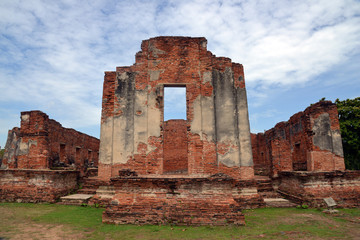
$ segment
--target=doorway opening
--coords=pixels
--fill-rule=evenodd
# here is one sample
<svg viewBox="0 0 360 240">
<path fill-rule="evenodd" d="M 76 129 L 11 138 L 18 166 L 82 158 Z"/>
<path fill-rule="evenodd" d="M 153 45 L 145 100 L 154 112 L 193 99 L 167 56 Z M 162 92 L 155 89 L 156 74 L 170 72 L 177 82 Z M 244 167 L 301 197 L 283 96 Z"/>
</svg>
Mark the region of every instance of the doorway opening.
<svg viewBox="0 0 360 240">
<path fill-rule="evenodd" d="M 172 119 L 182 119 L 186 120 L 187 119 L 186 110 L 186 87 L 184 86 L 165 86 L 164 89 L 164 121 L 166 121 Z"/>
<path fill-rule="evenodd" d="M 304 154 L 304 150 L 302 149 L 301 148 L 300 142 L 296 143 L 295 143 L 293 151 L 292 162 L 293 160 L 293 170 L 296 171 L 307 171 L 307 164 L 306 155 Z"/>
<path fill-rule="evenodd" d="M 188 140 L 187 135 L 186 96 L 186 87 L 172 86 L 164 86 L 164 121 L 163 128 L 164 132 L 163 137 L 163 174 L 188 174 Z"/>
</svg>

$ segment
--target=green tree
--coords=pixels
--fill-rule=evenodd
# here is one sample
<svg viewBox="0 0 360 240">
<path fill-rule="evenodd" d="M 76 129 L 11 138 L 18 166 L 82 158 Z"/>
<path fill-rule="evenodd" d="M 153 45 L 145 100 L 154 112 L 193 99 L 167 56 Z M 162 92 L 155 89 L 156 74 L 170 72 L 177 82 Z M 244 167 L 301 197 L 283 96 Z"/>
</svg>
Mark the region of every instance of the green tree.
<svg viewBox="0 0 360 240">
<path fill-rule="evenodd" d="M 339 114 L 339 119 L 343 146 L 346 169 L 353 170 L 360 170 L 360 97 L 353 99 L 348 99 L 340 101 L 338 98 L 335 102 L 337 106 Z"/>
<path fill-rule="evenodd" d="M 2 160 L 4 153 L 5 149 L 0 149 L 0 160 Z"/>
</svg>

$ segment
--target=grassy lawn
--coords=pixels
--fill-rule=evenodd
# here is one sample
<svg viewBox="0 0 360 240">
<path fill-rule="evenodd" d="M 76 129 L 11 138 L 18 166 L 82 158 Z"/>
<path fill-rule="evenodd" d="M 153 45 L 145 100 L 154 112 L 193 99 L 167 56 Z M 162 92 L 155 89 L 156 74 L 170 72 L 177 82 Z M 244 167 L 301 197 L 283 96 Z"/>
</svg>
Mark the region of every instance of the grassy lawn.
<svg viewBox="0 0 360 240">
<path fill-rule="evenodd" d="M 150 226 L 116 225 L 101 224 L 101 217 L 103 209 L 87 207 L 66 206 L 51 204 L 0 203 L 0 239 L 125 239 L 360 239 L 360 209 L 341 209 L 339 213 L 330 215 L 314 209 L 304 209 L 288 208 L 282 209 L 268 208 L 244 211 L 247 225 L 240 227 L 229 226 L 223 227 Z"/>
</svg>

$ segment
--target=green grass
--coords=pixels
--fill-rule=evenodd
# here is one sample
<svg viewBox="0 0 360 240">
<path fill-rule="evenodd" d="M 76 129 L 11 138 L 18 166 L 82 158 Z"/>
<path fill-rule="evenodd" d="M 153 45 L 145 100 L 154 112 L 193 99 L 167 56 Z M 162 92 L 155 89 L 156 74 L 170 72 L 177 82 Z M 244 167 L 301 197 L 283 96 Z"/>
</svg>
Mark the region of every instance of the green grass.
<svg viewBox="0 0 360 240">
<path fill-rule="evenodd" d="M 339 214 L 332 215 L 323 213 L 315 209 L 305 209 L 287 208 L 283 209 L 273 208 L 268 208 L 244 211 L 246 218 L 246 226 L 231 226 L 217 227 L 207 226 L 199 227 L 177 226 L 160 226 L 110 225 L 101 223 L 101 217 L 104 209 L 88 207 L 68 206 L 49 204 L 0 203 L 0 237 L 12 238 L 21 234 L 27 235 L 26 231 L 32 231 L 30 239 L 42 238 L 50 231 L 60 225 L 62 237 L 70 239 L 74 235 L 79 236 L 73 239 L 259 239 L 332 239 L 352 239 L 356 236 L 360 236 L 359 224 L 360 220 L 360 209 L 342 209 Z M 27 230 L 17 226 L 29 226 Z"/>
</svg>

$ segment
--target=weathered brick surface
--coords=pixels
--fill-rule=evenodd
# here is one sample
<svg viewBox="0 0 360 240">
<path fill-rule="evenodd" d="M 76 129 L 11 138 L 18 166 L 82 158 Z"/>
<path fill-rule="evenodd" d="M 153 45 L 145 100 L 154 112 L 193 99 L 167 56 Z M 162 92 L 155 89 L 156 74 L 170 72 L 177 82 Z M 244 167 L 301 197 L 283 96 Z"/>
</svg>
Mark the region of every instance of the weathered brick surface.
<svg viewBox="0 0 360 240">
<path fill-rule="evenodd" d="M 255 171 L 264 175 L 277 176 L 279 171 L 324 171 L 343 170 L 345 169 L 337 110 L 336 105 L 328 101 L 321 101 L 294 115 L 286 122 L 279 123 L 273 128 L 264 133 L 252 134 L 252 146 Z"/>
<path fill-rule="evenodd" d="M 166 173 L 187 173 L 188 169 L 188 152 L 187 129 L 186 120 L 169 120 L 164 123 L 164 149 L 163 172 Z"/>
<path fill-rule="evenodd" d="M 20 138 L 20 130 L 18 127 L 14 127 L 13 129 L 8 131 L 8 135 L 7 140 L 5 147 L 5 152 L 2 160 L 1 167 L 2 168 L 7 168 L 5 167 L 12 168 L 17 168 L 17 161 L 16 156 L 18 149 Z"/>
<path fill-rule="evenodd" d="M 47 169 L 55 167 L 69 167 L 71 164 L 83 173 L 87 165 L 97 166 L 98 162 L 99 140 L 95 138 L 79 132 L 75 130 L 62 127 L 61 124 L 51 119 L 44 113 L 40 111 L 21 112 L 21 125 L 20 129 L 16 128 L 9 132 L 8 142 L 5 148 L 4 160 L 2 163 L 2 168 L 19 169 Z"/>
<path fill-rule="evenodd" d="M 116 192 L 109 206 L 103 214 L 103 222 L 121 224 L 167 224 L 190 225 L 226 225 L 228 224 L 245 225 L 244 218 L 241 209 L 263 206 L 263 201 L 259 196 L 256 191 L 250 191 L 244 192 L 244 189 L 254 190 L 254 182 L 248 181 L 237 180 L 224 176 L 204 178 L 197 178 L 168 176 L 163 178 L 152 176 L 143 177 L 113 178 L 110 183 L 115 187 Z"/>
<path fill-rule="evenodd" d="M 117 67 L 116 72 L 105 72 L 103 96 L 99 178 L 106 179 L 117 176 L 118 171 L 122 169 L 131 169 L 141 174 L 162 174 L 173 171 L 186 172 L 190 175 L 209 175 L 221 172 L 238 179 L 245 178 L 250 178 L 251 171 L 242 172 L 240 166 L 252 167 L 252 160 L 244 76 L 242 64 L 232 63 L 229 58 L 217 57 L 206 49 L 206 38 L 173 37 L 158 37 L 142 41 L 141 51 L 136 54 L 136 63 L 128 67 Z M 166 139 L 168 123 L 163 121 L 163 89 L 167 86 L 186 86 L 187 119 L 176 132 L 177 136 L 183 135 L 187 137 L 187 157 L 178 163 L 185 164 L 177 169 L 170 169 L 176 165 L 167 165 L 166 158 L 175 152 L 169 151 L 171 143 Z M 185 142 L 181 146 L 178 158 L 185 153 Z M 187 158 L 187 169 L 185 167 Z"/>
<path fill-rule="evenodd" d="M 280 172 L 279 177 L 281 180 L 279 190 L 284 196 L 300 203 L 308 204 L 314 207 L 326 207 L 324 200 L 324 198 L 332 197 L 340 207 L 360 207 L 360 171 L 333 171 L 331 172 Z"/>
<path fill-rule="evenodd" d="M 205 225 L 245 224 L 241 209 L 263 205 L 263 201 L 257 193 L 253 167 L 247 103 L 243 67 L 227 58 L 215 56 L 206 49 L 207 42 L 205 38 L 176 37 L 157 37 L 142 41 L 141 51 L 136 54 L 136 63 L 128 67 L 117 67 L 115 72 L 105 72 L 102 108 L 100 156 L 98 178 L 110 182 L 115 189 L 116 193 L 103 216 L 103 221 L 121 224 L 131 223 L 140 224 L 174 223 L 179 224 Z M 186 120 L 172 120 L 164 121 L 164 87 L 179 86 L 186 88 Z M 215 175 L 228 176 L 230 180 L 215 180 L 210 176 Z M 133 173 L 138 177 L 125 177 L 124 173 Z M 250 182 L 247 184 L 235 184 L 242 181 Z M 101 200 L 100 195 L 94 198 Z"/>
<path fill-rule="evenodd" d="M 79 173 L 78 171 L 70 171 L 38 170 L 10 169 L 3 170 L 0 170 L 0 200 L 8 202 L 20 201 L 21 202 L 47 202 L 54 203 L 60 197 L 66 195 L 77 188 L 77 180 Z"/>
</svg>

